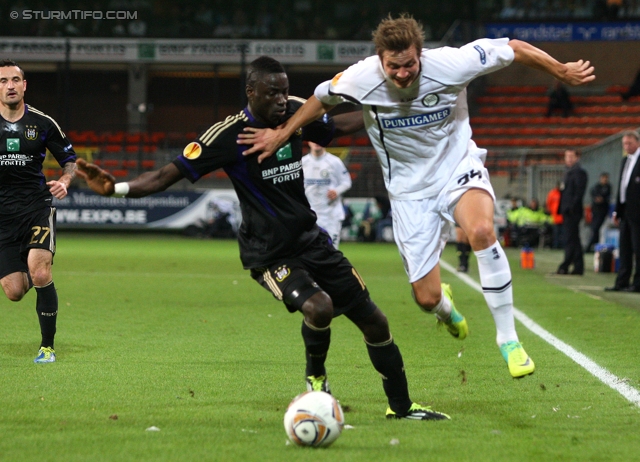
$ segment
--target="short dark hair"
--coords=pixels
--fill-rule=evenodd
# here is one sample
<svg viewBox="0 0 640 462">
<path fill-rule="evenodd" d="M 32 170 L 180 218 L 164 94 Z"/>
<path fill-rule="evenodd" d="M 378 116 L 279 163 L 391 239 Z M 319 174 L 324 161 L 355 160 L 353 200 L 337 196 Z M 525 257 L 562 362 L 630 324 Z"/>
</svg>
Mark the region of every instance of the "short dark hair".
<svg viewBox="0 0 640 462">
<path fill-rule="evenodd" d="M 250 63 L 246 75 L 246 84 L 253 87 L 257 81 L 264 75 L 280 73 L 287 73 L 280 62 L 268 56 L 261 56 Z"/>
<path fill-rule="evenodd" d="M 420 54 L 424 44 L 425 36 L 422 25 L 410 15 L 406 13 L 402 13 L 399 17 L 394 19 L 390 14 L 380 22 L 376 30 L 372 33 L 372 37 L 376 50 L 377 55 L 381 58 L 384 51 L 401 52 L 412 47 Z"/>
<path fill-rule="evenodd" d="M 8 59 L 3 59 L 0 63 L 0 67 L 17 67 L 20 71 L 23 79 L 25 78 L 25 74 L 23 69 L 15 61 Z"/>
</svg>

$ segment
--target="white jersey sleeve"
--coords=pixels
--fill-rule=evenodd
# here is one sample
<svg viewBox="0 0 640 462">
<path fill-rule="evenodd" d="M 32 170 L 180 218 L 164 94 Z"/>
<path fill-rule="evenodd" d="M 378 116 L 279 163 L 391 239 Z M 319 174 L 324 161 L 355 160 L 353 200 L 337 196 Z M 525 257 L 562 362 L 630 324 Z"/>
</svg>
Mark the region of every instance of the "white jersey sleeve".
<svg viewBox="0 0 640 462">
<path fill-rule="evenodd" d="M 514 59 L 514 51 L 508 44 L 509 38 L 501 38 L 499 39 L 480 39 L 465 45 L 459 48 L 445 47 L 429 50 L 424 54 L 427 58 L 425 64 L 425 72 L 433 79 L 448 85 L 466 86 L 470 81 L 479 76 L 499 70 L 511 64 Z"/>
</svg>

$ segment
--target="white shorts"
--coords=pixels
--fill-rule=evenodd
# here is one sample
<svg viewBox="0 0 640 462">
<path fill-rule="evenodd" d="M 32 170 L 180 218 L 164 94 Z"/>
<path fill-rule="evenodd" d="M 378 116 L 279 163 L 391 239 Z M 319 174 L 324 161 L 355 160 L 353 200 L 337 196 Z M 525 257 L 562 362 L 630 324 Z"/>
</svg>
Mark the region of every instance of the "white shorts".
<svg viewBox="0 0 640 462">
<path fill-rule="evenodd" d="M 393 215 L 393 225 L 394 237 L 400 252 L 410 283 L 416 282 L 428 274 L 437 264 L 451 231 L 451 226 L 454 221 L 454 211 L 458 201 L 465 192 L 471 189 L 481 189 L 487 191 L 492 197 L 495 203 L 495 195 L 489 179 L 489 175 L 482 162 L 478 157 L 468 156 L 457 167 L 455 173 L 438 196 L 419 200 L 391 200 L 391 207 Z"/>
<path fill-rule="evenodd" d="M 342 225 L 342 220 L 337 220 L 333 219 L 329 220 L 323 220 L 318 218 L 317 222 L 318 226 L 324 229 L 329 235 L 331 237 L 334 248 L 338 249 L 340 241 Z"/>
</svg>

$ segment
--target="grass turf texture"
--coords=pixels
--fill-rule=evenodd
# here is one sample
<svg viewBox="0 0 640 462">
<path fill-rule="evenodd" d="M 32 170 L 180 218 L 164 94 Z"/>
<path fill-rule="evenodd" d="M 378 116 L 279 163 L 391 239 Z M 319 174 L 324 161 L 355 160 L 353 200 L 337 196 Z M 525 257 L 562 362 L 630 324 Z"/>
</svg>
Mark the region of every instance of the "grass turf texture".
<svg viewBox="0 0 640 462">
<path fill-rule="evenodd" d="M 422 314 L 412 301 L 395 245 L 345 243 L 340 247 L 360 271 L 378 305 L 387 314 L 394 337 L 403 352 L 412 398 L 453 416 L 450 422 L 386 421 L 386 402 L 379 377 L 371 366 L 359 331 L 347 319 L 337 318 L 332 325 L 332 344 L 327 364 L 332 391 L 344 407 L 346 423 L 352 426 L 328 450 L 288 446 L 281 422 L 288 402 L 304 388 L 304 361 L 299 314 L 292 315 L 241 268 L 235 241 L 188 240 L 173 236 L 125 235 L 89 235 L 61 234 L 53 273 L 61 306 L 56 344 L 57 364 L 33 365 L 39 339 L 33 290 L 19 304 L 1 300 L 3 324 L 0 342 L 0 461 L 281 461 L 311 458 L 315 461 L 468 461 L 605 461 L 638 460 L 640 409 L 518 323 L 520 338 L 537 364 L 537 373 L 521 380 L 512 380 L 495 344 L 495 327 L 481 295 L 445 270 L 442 278 L 453 285 L 455 304 L 469 320 L 470 336 L 463 343 L 436 329 L 434 317 Z M 559 252 L 536 252 L 537 269 L 519 270 L 516 251 L 507 250 L 512 264 L 516 306 L 546 329 L 637 389 L 640 385 L 637 339 L 640 295 L 604 294 L 601 287 L 612 284 L 613 276 L 589 273 L 583 278 L 549 276 L 561 258 Z M 443 258 L 455 266 L 454 248 L 448 247 Z M 476 263 L 472 256 L 470 276 L 477 280 Z M 161 431 L 145 431 L 155 425 Z"/>
</svg>

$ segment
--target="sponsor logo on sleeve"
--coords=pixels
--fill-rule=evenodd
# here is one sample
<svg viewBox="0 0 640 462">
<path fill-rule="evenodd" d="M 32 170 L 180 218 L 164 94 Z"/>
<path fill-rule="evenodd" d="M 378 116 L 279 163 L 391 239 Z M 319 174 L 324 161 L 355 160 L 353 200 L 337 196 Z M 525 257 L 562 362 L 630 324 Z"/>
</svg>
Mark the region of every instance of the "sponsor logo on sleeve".
<svg viewBox="0 0 640 462">
<path fill-rule="evenodd" d="M 188 159 L 191 160 L 197 159 L 201 154 L 202 152 L 202 148 L 200 144 L 196 142 L 191 142 L 184 148 L 183 152 L 183 156 Z"/>
<path fill-rule="evenodd" d="M 335 86 L 338 82 L 338 81 L 343 74 L 343 72 L 339 72 L 341 73 L 336 74 L 333 78 L 331 82 L 331 86 Z"/>
<path fill-rule="evenodd" d="M 479 53 L 480 57 L 481 64 L 486 64 L 486 53 L 484 49 L 478 45 L 476 45 L 475 44 L 474 49 Z"/>
</svg>

